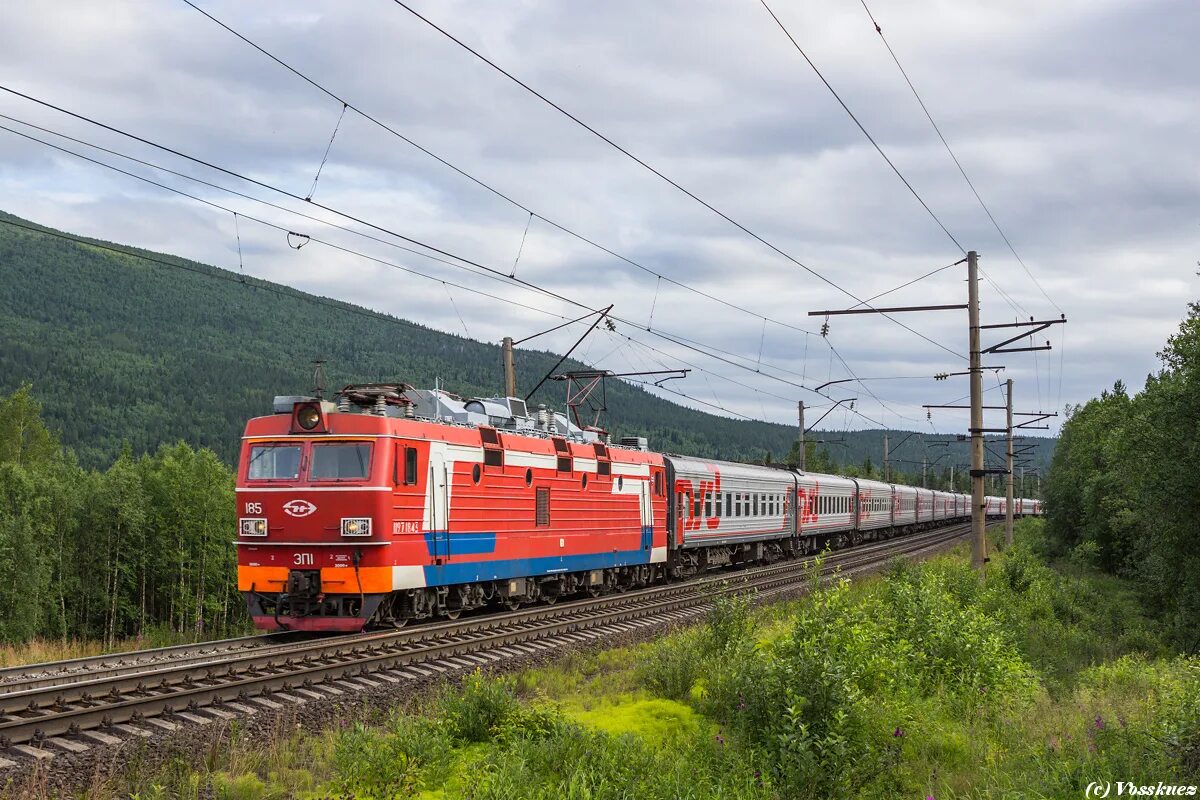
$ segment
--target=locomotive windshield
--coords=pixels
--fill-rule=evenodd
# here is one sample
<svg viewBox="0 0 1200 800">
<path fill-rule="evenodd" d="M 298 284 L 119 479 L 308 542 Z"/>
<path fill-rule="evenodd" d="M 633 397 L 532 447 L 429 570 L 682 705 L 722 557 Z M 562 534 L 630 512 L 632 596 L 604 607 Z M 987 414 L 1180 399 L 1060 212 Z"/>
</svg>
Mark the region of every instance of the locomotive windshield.
<svg viewBox="0 0 1200 800">
<path fill-rule="evenodd" d="M 368 478 L 371 450 L 371 443 L 323 443 L 313 445 L 312 463 L 309 473 L 310 480 L 362 480 Z"/>
<path fill-rule="evenodd" d="M 251 448 L 247 477 L 252 480 L 296 480 L 299 476 L 299 470 L 301 459 L 301 447 L 297 445 L 282 445 L 269 444 L 265 445 L 256 445 Z"/>
</svg>

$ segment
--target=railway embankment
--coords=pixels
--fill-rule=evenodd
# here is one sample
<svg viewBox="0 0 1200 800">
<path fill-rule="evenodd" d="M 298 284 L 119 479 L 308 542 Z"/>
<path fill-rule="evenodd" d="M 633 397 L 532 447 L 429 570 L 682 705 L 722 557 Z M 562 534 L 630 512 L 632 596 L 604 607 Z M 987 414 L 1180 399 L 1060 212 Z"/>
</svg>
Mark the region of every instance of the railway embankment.
<svg viewBox="0 0 1200 800">
<path fill-rule="evenodd" d="M 79 759 L 79 772 L 90 771 L 89 796 L 339 797 L 608 797 L 843 797 L 1082 796 L 1090 780 L 1117 779 L 1142 784 L 1197 781 L 1200 723 L 1200 661 L 1172 654 L 1159 624 L 1147 617 L 1130 585 L 1075 563 L 1049 563 L 1042 555 L 1040 522 L 1026 521 L 1014 548 L 995 557 L 981 586 L 960 553 L 917 564 L 893 564 L 879 580 L 829 583 L 806 597 L 755 607 L 738 598 L 722 599 L 698 624 L 631 631 L 577 647 L 504 660 L 488 669 L 473 668 L 333 700 L 206 726 L 151 746 L 124 748 L 115 771 Z M 33 776 L 9 794 L 45 795 L 52 785 Z"/>
</svg>

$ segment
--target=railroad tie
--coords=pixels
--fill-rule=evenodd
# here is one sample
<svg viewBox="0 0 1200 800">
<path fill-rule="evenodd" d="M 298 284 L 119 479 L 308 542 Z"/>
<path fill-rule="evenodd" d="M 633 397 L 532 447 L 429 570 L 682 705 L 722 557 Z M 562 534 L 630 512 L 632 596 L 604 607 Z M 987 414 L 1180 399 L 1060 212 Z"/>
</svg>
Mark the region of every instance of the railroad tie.
<svg viewBox="0 0 1200 800">
<path fill-rule="evenodd" d="M 48 760 L 54 757 L 53 753 L 45 750 L 27 745 L 20 744 L 11 746 L 12 750 L 38 760 Z"/>
<path fill-rule="evenodd" d="M 46 740 L 45 744 L 50 745 L 71 753 L 78 753 L 85 752 L 90 749 L 88 745 L 69 739 L 57 737 L 53 737 Z"/>
</svg>

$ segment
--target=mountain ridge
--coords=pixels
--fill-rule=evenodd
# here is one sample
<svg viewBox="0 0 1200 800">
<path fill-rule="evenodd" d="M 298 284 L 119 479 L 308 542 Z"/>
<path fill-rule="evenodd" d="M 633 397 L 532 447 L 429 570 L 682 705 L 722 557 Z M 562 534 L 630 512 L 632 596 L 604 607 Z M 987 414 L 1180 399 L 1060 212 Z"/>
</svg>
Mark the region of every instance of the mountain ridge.
<svg viewBox="0 0 1200 800">
<path fill-rule="evenodd" d="M 232 463 L 246 417 L 268 414 L 273 395 L 305 392 L 311 381 L 311 361 L 325 359 L 329 386 L 385 379 L 432 386 L 435 379 L 463 396 L 495 396 L 503 390 L 499 346 L 436 330 L 414 322 L 179 257 L 58 231 L 0 211 L 0 237 L 0 265 L 9 276 L 0 285 L 0 392 L 9 393 L 25 383 L 32 384 L 49 423 L 86 466 L 105 466 L 127 445 L 137 454 L 179 439 L 212 449 Z M 796 438 L 796 426 L 732 419 L 679 405 L 616 379 L 608 384 L 609 422 L 615 436 L 646 436 L 655 450 L 746 461 L 782 460 Z M 814 438 L 841 440 L 828 453 L 838 466 L 881 461 L 883 430 L 809 433 Z M 559 354 L 523 349 L 516 352 L 518 375 L 545 375 Z M 562 409 L 562 396 L 543 387 L 531 400 Z M 1054 440 L 1037 438 L 1037 464 L 1048 463 Z M 966 457 L 953 436 L 920 435 L 927 441 L 949 442 Z M 562 369 L 585 368 L 584 364 L 568 359 Z M 406 331 L 402 338 L 393 337 L 397 325 Z M 896 438 L 909 432 L 887 431 Z"/>
</svg>

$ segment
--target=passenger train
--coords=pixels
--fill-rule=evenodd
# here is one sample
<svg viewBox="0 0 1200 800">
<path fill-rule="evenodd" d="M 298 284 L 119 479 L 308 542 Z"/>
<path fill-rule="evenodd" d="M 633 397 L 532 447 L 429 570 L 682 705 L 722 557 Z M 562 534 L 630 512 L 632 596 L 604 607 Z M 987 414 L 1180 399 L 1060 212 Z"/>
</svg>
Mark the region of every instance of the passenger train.
<svg viewBox="0 0 1200 800">
<path fill-rule="evenodd" d="M 713 569 L 762 563 L 921 530 L 969 518 L 970 496 L 882 482 L 652 452 L 640 437 L 611 444 L 601 430 L 577 428 L 567 417 L 513 398 L 469 399 L 400 384 L 347 385 L 332 402 L 312 397 L 276 397 L 272 414 L 249 420 L 242 442 L 236 489 L 239 515 L 238 582 L 256 626 L 265 629 L 352 632 L 368 626 L 402 626 L 411 619 L 456 618 L 461 612 L 490 605 L 511 607 L 569 596 L 619 591 L 699 575 Z M 1039 501 L 1024 499 L 1013 510 L 1019 515 L 1041 514 Z M 1003 516 L 1005 499 L 988 497 L 987 515 Z"/>
</svg>

